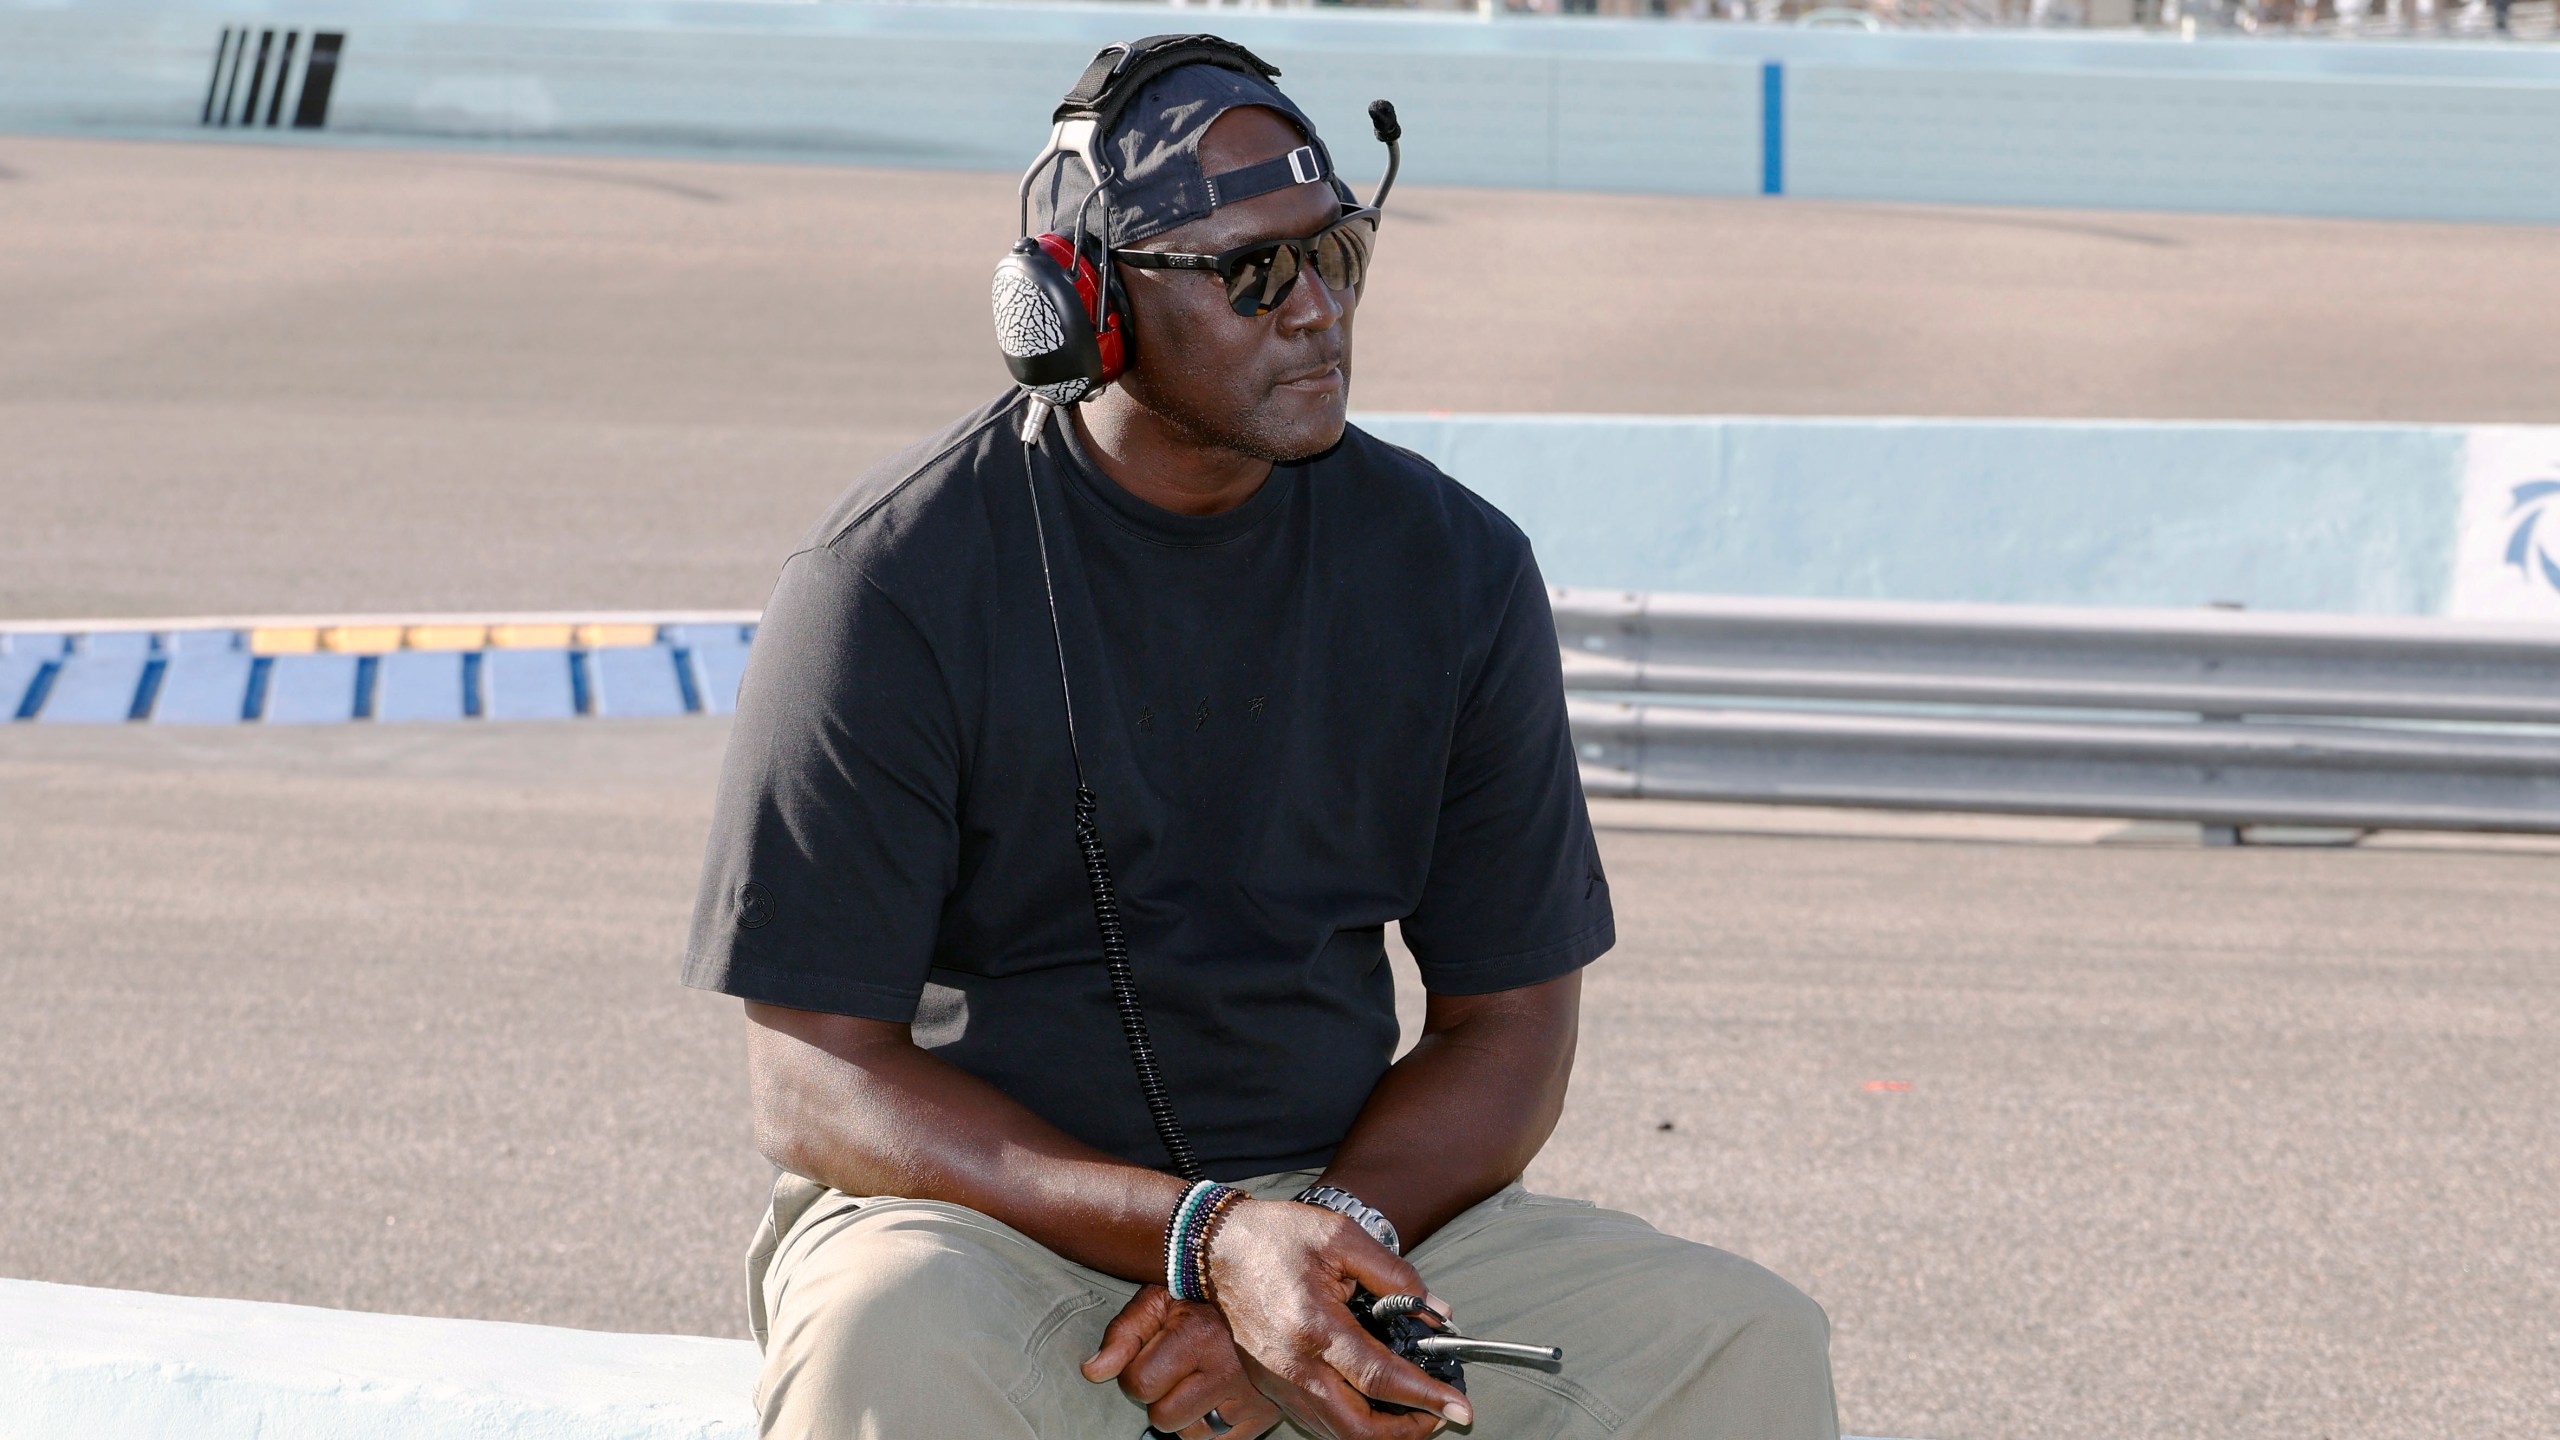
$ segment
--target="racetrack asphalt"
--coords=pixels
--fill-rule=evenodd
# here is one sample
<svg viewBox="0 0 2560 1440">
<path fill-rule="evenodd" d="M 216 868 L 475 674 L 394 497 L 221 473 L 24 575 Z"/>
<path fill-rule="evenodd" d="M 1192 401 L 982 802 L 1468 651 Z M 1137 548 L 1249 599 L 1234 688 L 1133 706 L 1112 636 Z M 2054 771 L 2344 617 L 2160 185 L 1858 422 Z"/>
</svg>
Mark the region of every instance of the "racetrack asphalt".
<svg viewBox="0 0 2560 1440">
<path fill-rule="evenodd" d="M 1003 382 L 986 311 L 987 275 L 1010 238 L 1013 178 L 994 174 L 426 151 L 0 138 L 0 454 L 8 457 L 9 524 L 0 527 L 0 618 L 402 610 L 757 607 L 786 548 L 856 472 L 993 394 Z M 1355 409 L 2482 421 L 2560 421 L 2560 333 L 2530 296 L 2560 294 L 2560 229 L 1438 189 L 1399 189 L 1357 326 Z"/>
<path fill-rule="evenodd" d="M 1936 1439 L 2240 1434 L 2440 1440 L 2537 1433 L 2559 1388 L 2560 1126 L 2548 1096 L 2560 1018 L 2560 855 L 2509 849 L 2235 849 L 2087 843 L 2087 827 L 1949 822 L 1942 836 L 1775 832 L 1711 807 L 1601 808 L 1623 940 L 1590 974 L 1583 1049 L 1564 1126 L 1530 1177 L 1768 1263 L 1829 1307 L 1847 1428 Z M 0 747 L 1 1131 L 0 1275 L 112 1286 L 610 1328 L 740 1333 L 739 1260 L 768 1172 L 750 1149 L 737 1007 L 674 980 L 724 724 L 693 720 L 193 732 L 20 728 Z"/>
<path fill-rule="evenodd" d="M 1594 972 L 1574 1100 L 1533 1181 L 1632 1208 L 1792 1276 L 1831 1309 L 1847 1428 L 1936 1439 L 2229 1434 L 2455 1440 L 2546 1431 L 2560 1384 L 2560 1126 L 2548 1097 L 2560 1023 L 2560 856 L 2525 846 L 2238 850 L 2090 841 L 2104 826 L 1866 819 L 1791 825 L 1736 810 L 1603 805 L 1623 942 Z M 749 1146 L 736 1009 L 673 980 L 724 725 L 690 720 L 209 732 L 9 726 L 0 753 L 0 1274 L 89 1284 L 614 1328 L 738 1334 L 737 1264 L 767 1173 Z M 990 391 L 983 276 L 1006 237 L 1007 177 L 670 161 L 0 139 L 1 615 L 17 618 L 249 611 L 756 606 L 782 552 L 849 474 Z M 1401 208 L 1362 322 L 1362 407 L 2455 420 L 2560 420 L 2560 338 L 2520 296 L 2560 290 L 2552 230 L 1415 190 Z"/>
</svg>

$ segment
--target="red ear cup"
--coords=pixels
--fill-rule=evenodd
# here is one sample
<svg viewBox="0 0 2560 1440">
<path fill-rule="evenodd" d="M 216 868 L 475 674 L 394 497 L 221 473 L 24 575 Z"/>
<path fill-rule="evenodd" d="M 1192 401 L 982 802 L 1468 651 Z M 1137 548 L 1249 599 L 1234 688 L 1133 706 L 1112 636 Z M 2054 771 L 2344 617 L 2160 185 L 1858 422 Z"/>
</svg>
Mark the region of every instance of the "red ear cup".
<svg viewBox="0 0 2560 1440">
<path fill-rule="evenodd" d="M 1116 295 L 1107 315 L 1101 305 L 1101 281 L 1096 266 L 1069 240 L 1053 233 L 1037 236 L 1038 247 L 1071 278 L 1088 318 L 1096 327 L 1095 336 L 1103 363 L 1099 384 L 1110 384 L 1124 372 L 1126 361 L 1125 332 Z"/>
</svg>

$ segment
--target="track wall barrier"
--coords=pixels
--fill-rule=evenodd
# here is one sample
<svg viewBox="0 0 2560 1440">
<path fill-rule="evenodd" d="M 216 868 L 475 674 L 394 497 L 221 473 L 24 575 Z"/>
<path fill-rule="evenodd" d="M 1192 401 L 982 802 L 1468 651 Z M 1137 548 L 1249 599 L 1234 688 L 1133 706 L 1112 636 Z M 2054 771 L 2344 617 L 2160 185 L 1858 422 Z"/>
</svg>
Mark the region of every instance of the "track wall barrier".
<svg viewBox="0 0 2560 1440">
<path fill-rule="evenodd" d="M 0 1278 L 0 1438 L 185 1436 L 198 1440 L 749 1440 L 755 1429 L 750 1396 L 758 1356 L 748 1341 L 682 1336 L 612 1334 L 507 1323 L 359 1313 L 295 1305 L 172 1296 Z"/>
<path fill-rule="evenodd" d="M 1983 420 L 1372 414 L 1360 422 L 1381 437 L 1421 453 L 1501 508 L 1529 533 L 1550 582 L 1646 591 L 1794 597 L 2177 608 L 2221 604 L 2259 610 L 2560 620 L 2560 515 L 2560 432 L 2560 428 Z"/>
<path fill-rule="evenodd" d="M 1878 33 L 1747 25 L 1467 17 L 1407 12 L 1165 12 L 1129 5 L 629 3 L 625 0 L 91 0 L 0 0 L 0 129 L 130 136 L 182 135 L 725 153 L 886 164 L 1010 169 L 1036 149 L 1054 99 L 1101 44 L 1156 30 L 1208 25 L 1269 55 L 1328 134 L 1360 136 L 1369 99 L 1395 98 L 1408 127 L 1407 173 L 1416 183 L 2502 221 L 2560 220 L 2560 47 L 2391 42 L 2181 41 L 2165 35 Z"/>
</svg>

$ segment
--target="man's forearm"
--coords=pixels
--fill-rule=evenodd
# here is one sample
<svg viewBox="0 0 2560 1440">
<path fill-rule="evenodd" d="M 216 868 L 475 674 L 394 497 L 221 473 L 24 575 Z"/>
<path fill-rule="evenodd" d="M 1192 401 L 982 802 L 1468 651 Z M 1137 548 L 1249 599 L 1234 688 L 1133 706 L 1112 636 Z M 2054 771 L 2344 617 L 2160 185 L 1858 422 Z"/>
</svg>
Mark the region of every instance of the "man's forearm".
<svg viewBox="0 0 2560 1440">
<path fill-rule="evenodd" d="M 1186 1186 L 1176 1177 L 1130 1164 L 1069 1137 L 989 1084 L 914 1046 L 903 1027 L 749 1003 L 750 1060 L 759 1148 L 778 1165 L 852 1195 L 895 1195 L 961 1204 L 1012 1226 L 1053 1251 L 1095 1269 L 1136 1281 L 1161 1280 L 1163 1223 Z"/>
<path fill-rule="evenodd" d="M 1357 1195 L 1389 1217 L 1408 1251 L 1461 1212 L 1519 1176 L 1550 1136 L 1560 1115 L 1574 1055 L 1578 1022 L 1579 972 L 1545 984 L 1486 996 L 1432 998 L 1423 1038 L 1378 1084 L 1326 1170 L 1327 1181 Z"/>
</svg>

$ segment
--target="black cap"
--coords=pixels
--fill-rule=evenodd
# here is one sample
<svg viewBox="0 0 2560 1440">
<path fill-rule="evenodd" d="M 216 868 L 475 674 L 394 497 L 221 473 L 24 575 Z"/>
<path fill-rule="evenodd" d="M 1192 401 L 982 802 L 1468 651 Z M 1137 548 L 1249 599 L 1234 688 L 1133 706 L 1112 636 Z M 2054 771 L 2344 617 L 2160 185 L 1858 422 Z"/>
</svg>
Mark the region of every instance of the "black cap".
<svg viewBox="0 0 2560 1440">
<path fill-rule="evenodd" d="M 1352 200 L 1311 120 L 1268 79 L 1213 63 L 1190 63 L 1147 77 L 1099 138 L 1094 158 L 1101 169 L 1111 213 L 1106 228 L 1112 244 L 1129 244 L 1209 215 L 1215 208 L 1293 184 L 1323 181 L 1345 202 Z M 1199 156 L 1200 139 L 1220 114 L 1242 106 L 1260 106 L 1277 112 L 1296 128 L 1306 144 L 1275 160 L 1214 176 L 1204 173 Z M 1033 187 L 1034 215 L 1046 212 L 1052 233 L 1098 236 L 1106 231 L 1102 200 L 1085 207 L 1092 188 L 1082 163 L 1063 157 Z"/>
</svg>

